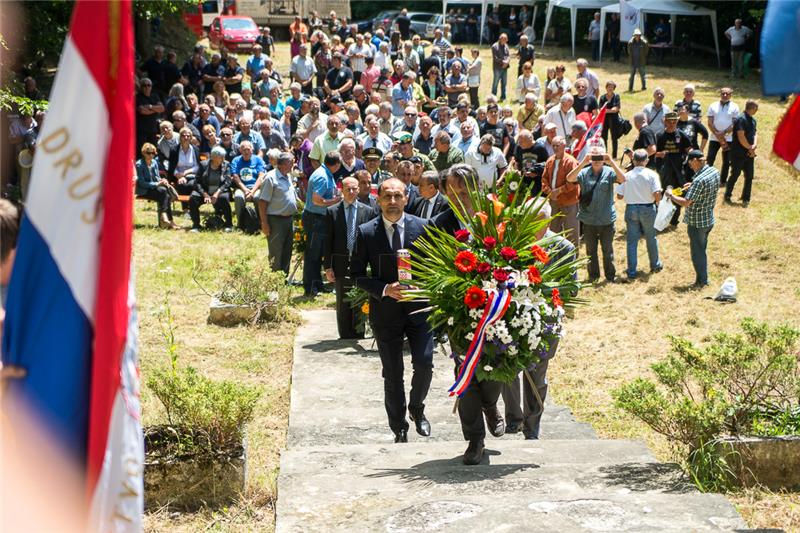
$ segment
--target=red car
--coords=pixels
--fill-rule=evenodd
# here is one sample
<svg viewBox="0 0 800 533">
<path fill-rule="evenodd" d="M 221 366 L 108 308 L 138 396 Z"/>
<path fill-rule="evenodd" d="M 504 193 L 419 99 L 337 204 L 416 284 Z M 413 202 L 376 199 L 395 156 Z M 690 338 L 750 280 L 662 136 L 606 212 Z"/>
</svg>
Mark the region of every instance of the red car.
<svg viewBox="0 0 800 533">
<path fill-rule="evenodd" d="M 213 20 L 209 28 L 209 40 L 212 47 L 217 48 L 223 45 L 228 51 L 248 50 L 252 49 L 259 34 L 259 29 L 251 17 L 243 16 L 219 16 Z"/>
</svg>

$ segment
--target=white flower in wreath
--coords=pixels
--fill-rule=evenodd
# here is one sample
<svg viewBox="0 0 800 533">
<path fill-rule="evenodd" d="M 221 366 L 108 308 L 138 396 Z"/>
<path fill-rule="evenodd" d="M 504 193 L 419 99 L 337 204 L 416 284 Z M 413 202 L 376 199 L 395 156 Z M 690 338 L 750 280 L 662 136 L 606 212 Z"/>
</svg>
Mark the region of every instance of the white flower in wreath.
<svg viewBox="0 0 800 533">
<path fill-rule="evenodd" d="M 493 369 L 493 367 L 489 365 L 485 365 L 484 367 L 484 371 L 489 372 L 491 372 Z"/>
<path fill-rule="evenodd" d="M 466 340 L 471 341 L 472 341 L 474 337 L 474 333 L 472 332 L 470 332 L 465 335 Z"/>
<path fill-rule="evenodd" d="M 509 189 L 513 192 L 517 190 L 519 186 L 519 183 L 516 181 L 510 181 L 509 184 Z"/>
<path fill-rule="evenodd" d="M 471 318 L 475 320 L 479 319 L 482 315 L 483 314 L 483 310 L 479 309 L 471 309 L 469 312 L 470 319 Z"/>
<path fill-rule="evenodd" d="M 516 345 L 510 345 L 508 349 L 509 354 L 514 355 L 515 355 L 518 353 L 518 349 Z"/>
<path fill-rule="evenodd" d="M 453 318 L 452 316 L 448 318 L 447 323 L 449 326 L 453 326 L 454 324 L 454 316 Z"/>
<path fill-rule="evenodd" d="M 470 325 L 471 328 L 473 329 L 477 328 L 478 323 L 476 322 L 471 322 Z"/>
<path fill-rule="evenodd" d="M 496 289 L 496 283 L 492 281 L 486 280 L 485 279 L 482 283 L 482 289 L 485 291 L 490 291 Z"/>
</svg>

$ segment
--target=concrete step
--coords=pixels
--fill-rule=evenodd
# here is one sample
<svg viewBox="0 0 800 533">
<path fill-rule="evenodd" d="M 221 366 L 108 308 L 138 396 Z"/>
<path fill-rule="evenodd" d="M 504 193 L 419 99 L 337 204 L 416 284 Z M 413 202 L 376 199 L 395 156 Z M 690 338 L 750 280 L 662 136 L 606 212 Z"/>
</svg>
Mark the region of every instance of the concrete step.
<svg viewBox="0 0 800 533">
<path fill-rule="evenodd" d="M 599 531 L 725 531 L 746 526 L 724 497 L 697 493 L 686 481 L 676 465 L 657 463 L 643 442 L 602 440 L 582 441 L 565 440 L 537 441 L 489 439 L 483 463 L 472 468 L 461 464 L 464 443 L 435 442 L 382 445 L 321 446 L 290 449 L 282 455 L 278 487 L 277 532 L 382 531 L 398 532 L 433 531 Z"/>
<path fill-rule="evenodd" d="M 329 339 L 336 332 L 335 315 L 329 311 L 315 311 L 305 313 L 309 320 L 296 341 L 292 383 L 290 418 L 287 447 L 326 444 L 391 443 L 393 439 L 386 417 L 380 359 L 371 339 L 356 341 Z M 435 354 L 433 379 L 426 403 L 426 414 L 433 427 L 431 441 L 454 440 L 463 440 L 457 414 L 453 414 L 454 398 L 448 396 L 447 390 L 453 383 L 453 365 L 451 360 L 439 350 Z M 597 437 L 590 425 L 576 423 L 568 408 L 547 404 L 542 420 L 540 437 L 544 439 L 561 438 L 588 439 Z M 405 375 L 406 386 L 410 386 L 412 371 L 408 354 Z M 505 409 L 500 401 L 501 412 Z"/>
</svg>

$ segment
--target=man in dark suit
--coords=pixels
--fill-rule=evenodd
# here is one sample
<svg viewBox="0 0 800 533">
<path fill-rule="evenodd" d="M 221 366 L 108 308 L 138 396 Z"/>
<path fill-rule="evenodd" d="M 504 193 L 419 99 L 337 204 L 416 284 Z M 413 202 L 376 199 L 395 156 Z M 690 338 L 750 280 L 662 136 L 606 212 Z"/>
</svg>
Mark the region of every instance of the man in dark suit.
<svg viewBox="0 0 800 533">
<path fill-rule="evenodd" d="M 369 293 L 370 318 L 383 367 L 385 405 L 390 427 L 395 435 L 395 442 L 407 442 L 406 400 L 403 376 L 403 340 L 407 337 L 410 347 L 413 370 L 408 407 L 409 416 L 415 423 L 417 434 L 429 437 L 431 428 L 424 414 L 424 402 L 430 386 L 432 374 L 433 336 L 427 320 L 428 313 L 418 312 L 426 306 L 422 302 L 401 302 L 403 286 L 398 280 L 397 250 L 405 249 L 414 250 L 414 243 L 425 231 L 425 221 L 403 211 L 408 199 L 405 183 L 393 178 L 385 181 L 379 186 L 378 201 L 383 215 L 358 227 L 355 253 L 351 260 L 351 274 L 357 286 Z M 367 276 L 367 266 L 371 268 L 371 275 Z"/>
<path fill-rule="evenodd" d="M 380 208 L 378 204 L 377 199 L 371 192 L 372 184 L 372 178 L 368 170 L 358 170 L 354 176 L 358 181 L 359 190 L 358 191 L 357 201 L 368 207 L 370 214 L 370 219 L 380 215 Z"/>
<path fill-rule="evenodd" d="M 396 174 L 397 177 L 405 186 L 407 197 L 407 202 L 405 208 L 405 212 L 409 214 L 413 214 L 420 199 L 418 187 L 411 183 L 411 179 L 415 173 L 413 162 L 405 160 L 398 163 Z"/>
<path fill-rule="evenodd" d="M 419 194 L 420 198 L 416 203 L 414 214 L 424 219 L 431 219 L 445 210 L 449 209 L 449 203 L 446 197 L 439 191 L 440 187 L 439 173 L 434 171 L 425 171 L 421 176 L 419 182 Z"/>
<path fill-rule="evenodd" d="M 327 208 L 326 221 L 326 239 L 323 254 L 323 263 L 327 280 L 335 284 L 337 324 L 340 339 L 363 338 L 363 333 L 359 334 L 355 329 L 357 315 L 347 298 L 347 292 L 355 285 L 350 275 L 351 257 L 355 249 L 357 227 L 373 218 L 371 209 L 357 201 L 358 181 L 353 177 L 342 179 L 342 201 Z"/>
<path fill-rule="evenodd" d="M 483 458 L 485 433 L 484 416 L 490 432 L 494 437 L 501 437 L 505 432 L 505 423 L 497 407 L 497 403 L 502 391 L 503 383 L 489 380 L 479 381 L 474 376 L 464 393 L 458 400 L 458 410 L 463 436 L 469 443 L 463 457 L 463 463 L 470 465 L 478 465 Z M 454 206 L 464 205 L 468 219 L 473 216 L 473 209 L 467 186 L 475 190 L 478 183 L 478 176 L 475 169 L 465 164 L 456 164 L 448 170 L 442 181 L 442 188 L 449 200 L 450 207 L 431 220 L 430 224 L 452 234 L 456 231 L 464 228 L 453 210 Z M 463 354 L 468 346 L 458 346 L 451 344 L 452 351 L 457 354 Z M 463 360 L 457 356 L 455 371 L 456 376 Z"/>
</svg>

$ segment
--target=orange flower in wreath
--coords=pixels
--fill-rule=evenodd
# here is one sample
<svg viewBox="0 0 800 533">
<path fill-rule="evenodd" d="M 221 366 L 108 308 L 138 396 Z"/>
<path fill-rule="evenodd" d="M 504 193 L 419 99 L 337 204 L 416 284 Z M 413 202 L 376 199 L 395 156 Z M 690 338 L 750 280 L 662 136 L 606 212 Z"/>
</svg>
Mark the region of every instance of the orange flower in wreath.
<svg viewBox="0 0 800 533">
<path fill-rule="evenodd" d="M 541 274 L 537 267 L 533 265 L 528 267 L 527 274 L 528 279 L 530 283 L 537 284 L 542 282 Z"/>
<path fill-rule="evenodd" d="M 531 249 L 531 252 L 536 260 L 544 264 L 549 263 L 549 256 L 545 250 L 538 245 L 534 245 Z"/>
<path fill-rule="evenodd" d="M 485 304 L 486 300 L 486 294 L 480 287 L 476 286 L 471 286 L 466 292 L 463 300 L 466 306 L 471 309 L 475 309 L 481 307 Z"/>
<path fill-rule="evenodd" d="M 454 262 L 455 265 L 458 270 L 463 273 L 467 273 L 472 271 L 476 268 L 477 264 L 477 258 L 474 253 L 468 250 L 462 250 L 456 254 Z"/>
<path fill-rule="evenodd" d="M 563 307 L 563 302 L 560 296 L 560 292 L 557 288 L 553 288 L 552 291 L 551 296 L 552 302 L 555 307 Z"/>
</svg>

